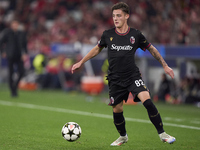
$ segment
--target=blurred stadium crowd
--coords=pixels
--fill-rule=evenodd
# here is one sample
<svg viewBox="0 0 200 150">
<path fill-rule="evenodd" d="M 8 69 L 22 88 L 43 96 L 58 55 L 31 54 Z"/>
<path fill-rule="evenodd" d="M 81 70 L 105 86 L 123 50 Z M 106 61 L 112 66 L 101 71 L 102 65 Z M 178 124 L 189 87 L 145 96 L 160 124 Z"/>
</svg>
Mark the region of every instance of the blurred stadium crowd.
<svg viewBox="0 0 200 150">
<path fill-rule="evenodd" d="M 45 0 L 0 0 L 0 31 L 4 29 L 9 22 L 14 18 L 20 20 L 23 25 L 22 28 L 26 29 L 28 33 L 28 48 L 30 52 L 49 51 L 49 45 L 53 42 L 72 43 L 79 41 L 83 43 L 96 44 L 104 30 L 113 27 L 112 18 L 110 9 L 113 4 L 120 1 L 118 0 Z M 199 45 L 200 41 L 200 18 L 198 14 L 200 14 L 200 1 L 198 0 L 154 0 L 124 0 L 124 2 L 128 3 L 131 9 L 131 16 L 129 20 L 129 25 L 142 31 L 147 38 L 151 43 L 172 44 L 192 44 Z"/>
<path fill-rule="evenodd" d="M 74 43 L 78 41 L 87 44 L 96 44 L 105 29 L 114 27 L 112 20 L 111 10 L 111 6 L 115 3 L 119 2 L 121 0 L 0 0 L 0 32 L 6 28 L 13 19 L 18 19 L 21 23 L 20 29 L 26 31 L 28 43 L 27 43 L 29 54 L 34 55 L 41 53 L 41 52 L 47 55 L 51 52 L 50 43 Z M 176 45 L 182 44 L 187 45 L 200 45 L 200 0 L 122 0 L 130 6 L 131 12 L 129 23 L 130 26 L 141 30 L 150 42 L 155 44 Z M 200 99 L 200 93 L 199 80 L 192 82 L 196 79 L 191 79 L 185 78 L 178 87 L 179 91 L 175 95 L 176 99 L 181 95 L 185 102 L 188 96 L 195 95 L 195 101 Z M 69 62 L 66 58 L 66 63 L 69 81 L 72 78 L 69 74 L 70 70 L 68 67 Z M 47 64 L 47 70 L 54 72 L 59 72 L 48 68 Z M 47 80 L 45 85 L 51 82 Z M 48 64 L 54 64 L 53 61 Z M 63 60 L 65 58 L 57 58 Z M 77 85 L 80 82 L 79 79 Z"/>
</svg>

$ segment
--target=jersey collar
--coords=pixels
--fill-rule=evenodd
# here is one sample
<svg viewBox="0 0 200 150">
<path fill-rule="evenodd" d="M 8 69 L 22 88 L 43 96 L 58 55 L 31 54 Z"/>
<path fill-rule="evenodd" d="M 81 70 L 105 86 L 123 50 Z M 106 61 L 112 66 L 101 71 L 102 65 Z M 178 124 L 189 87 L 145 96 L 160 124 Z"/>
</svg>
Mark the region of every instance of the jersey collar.
<svg viewBox="0 0 200 150">
<path fill-rule="evenodd" d="M 115 32 L 119 35 L 123 36 L 128 34 L 130 30 L 130 27 L 128 27 L 128 30 L 124 33 L 119 33 L 116 29 L 115 27 Z"/>
</svg>

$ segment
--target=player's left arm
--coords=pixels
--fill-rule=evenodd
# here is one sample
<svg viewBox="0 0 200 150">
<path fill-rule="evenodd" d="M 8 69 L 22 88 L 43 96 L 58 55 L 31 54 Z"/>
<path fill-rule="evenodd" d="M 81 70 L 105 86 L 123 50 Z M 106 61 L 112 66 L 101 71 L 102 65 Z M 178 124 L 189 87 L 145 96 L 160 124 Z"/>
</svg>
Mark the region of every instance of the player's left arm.
<svg viewBox="0 0 200 150">
<path fill-rule="evenodd" d="M 0 34 L 0 53 L 4 58 L 6 56 L 5 49 L 4 50 L 3 45 L 6 43 L 7 39 L 7 30 L 3 30 Z"/>
<path fill-rule="evenodd" d="M 99 54 L 104 47 L 102 47 L 100 48 L 97 44 L 95 47 L 91 49 L 87 55 L 83 57 L 83 59 L 73 65 L 71 70 L 72 74 L 73 74 L 75 70 L 79 69 L 85 62 Z"/>
<path fill-rule="evenodd" d="M 172 69 L 172 68 L 169 67 L 165 61 L 156 48 L 152 45 L 148 48 L 147 47 L 148 50 L 154 58 L 158 60 L 163 67 L 166 74 L 168 74 L 173 80 L 174 76 L 174 73 Z"/>
</svg>

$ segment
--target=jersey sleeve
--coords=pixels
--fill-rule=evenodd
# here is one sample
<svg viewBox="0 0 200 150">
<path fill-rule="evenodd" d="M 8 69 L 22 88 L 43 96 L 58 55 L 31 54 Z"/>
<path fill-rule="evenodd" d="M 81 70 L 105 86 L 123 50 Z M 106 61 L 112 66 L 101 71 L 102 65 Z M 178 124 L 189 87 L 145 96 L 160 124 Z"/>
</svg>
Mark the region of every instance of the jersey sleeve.
<svg viewBox="0 0 200 150">
<path fill-rule="evenodd" d="M 107 46 L 105 38 L 105 30 L 102 35 L 100 40 L 98 41 L 98 45 L 101 49 L 103 47 L 107 47 Z"/>
<path fill-rule="evenodd" d="M 143 34 L 139 31 L 139 46 L 142 50 L 146 51 L 145 50 L 151 46 L 151 43 L 149 43 Z"/>
</svg>

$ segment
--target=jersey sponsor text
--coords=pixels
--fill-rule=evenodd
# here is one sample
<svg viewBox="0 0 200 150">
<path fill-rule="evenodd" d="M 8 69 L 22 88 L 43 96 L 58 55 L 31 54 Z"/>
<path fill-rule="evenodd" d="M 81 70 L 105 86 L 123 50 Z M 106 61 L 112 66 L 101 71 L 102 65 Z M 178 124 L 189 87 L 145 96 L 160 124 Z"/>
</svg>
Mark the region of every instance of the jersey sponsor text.
<svg viewBox="0 0 200 150">
<path fill-rule="evenodd" d="M 119 51 L 122 50 L 130 50 L 128 51 L 132 50 L 133 47 L 129 45 L 119 46 L 118 46 L 114 44 L 111 45 L 112 48 L 110 49 Z"/>
</svg>

